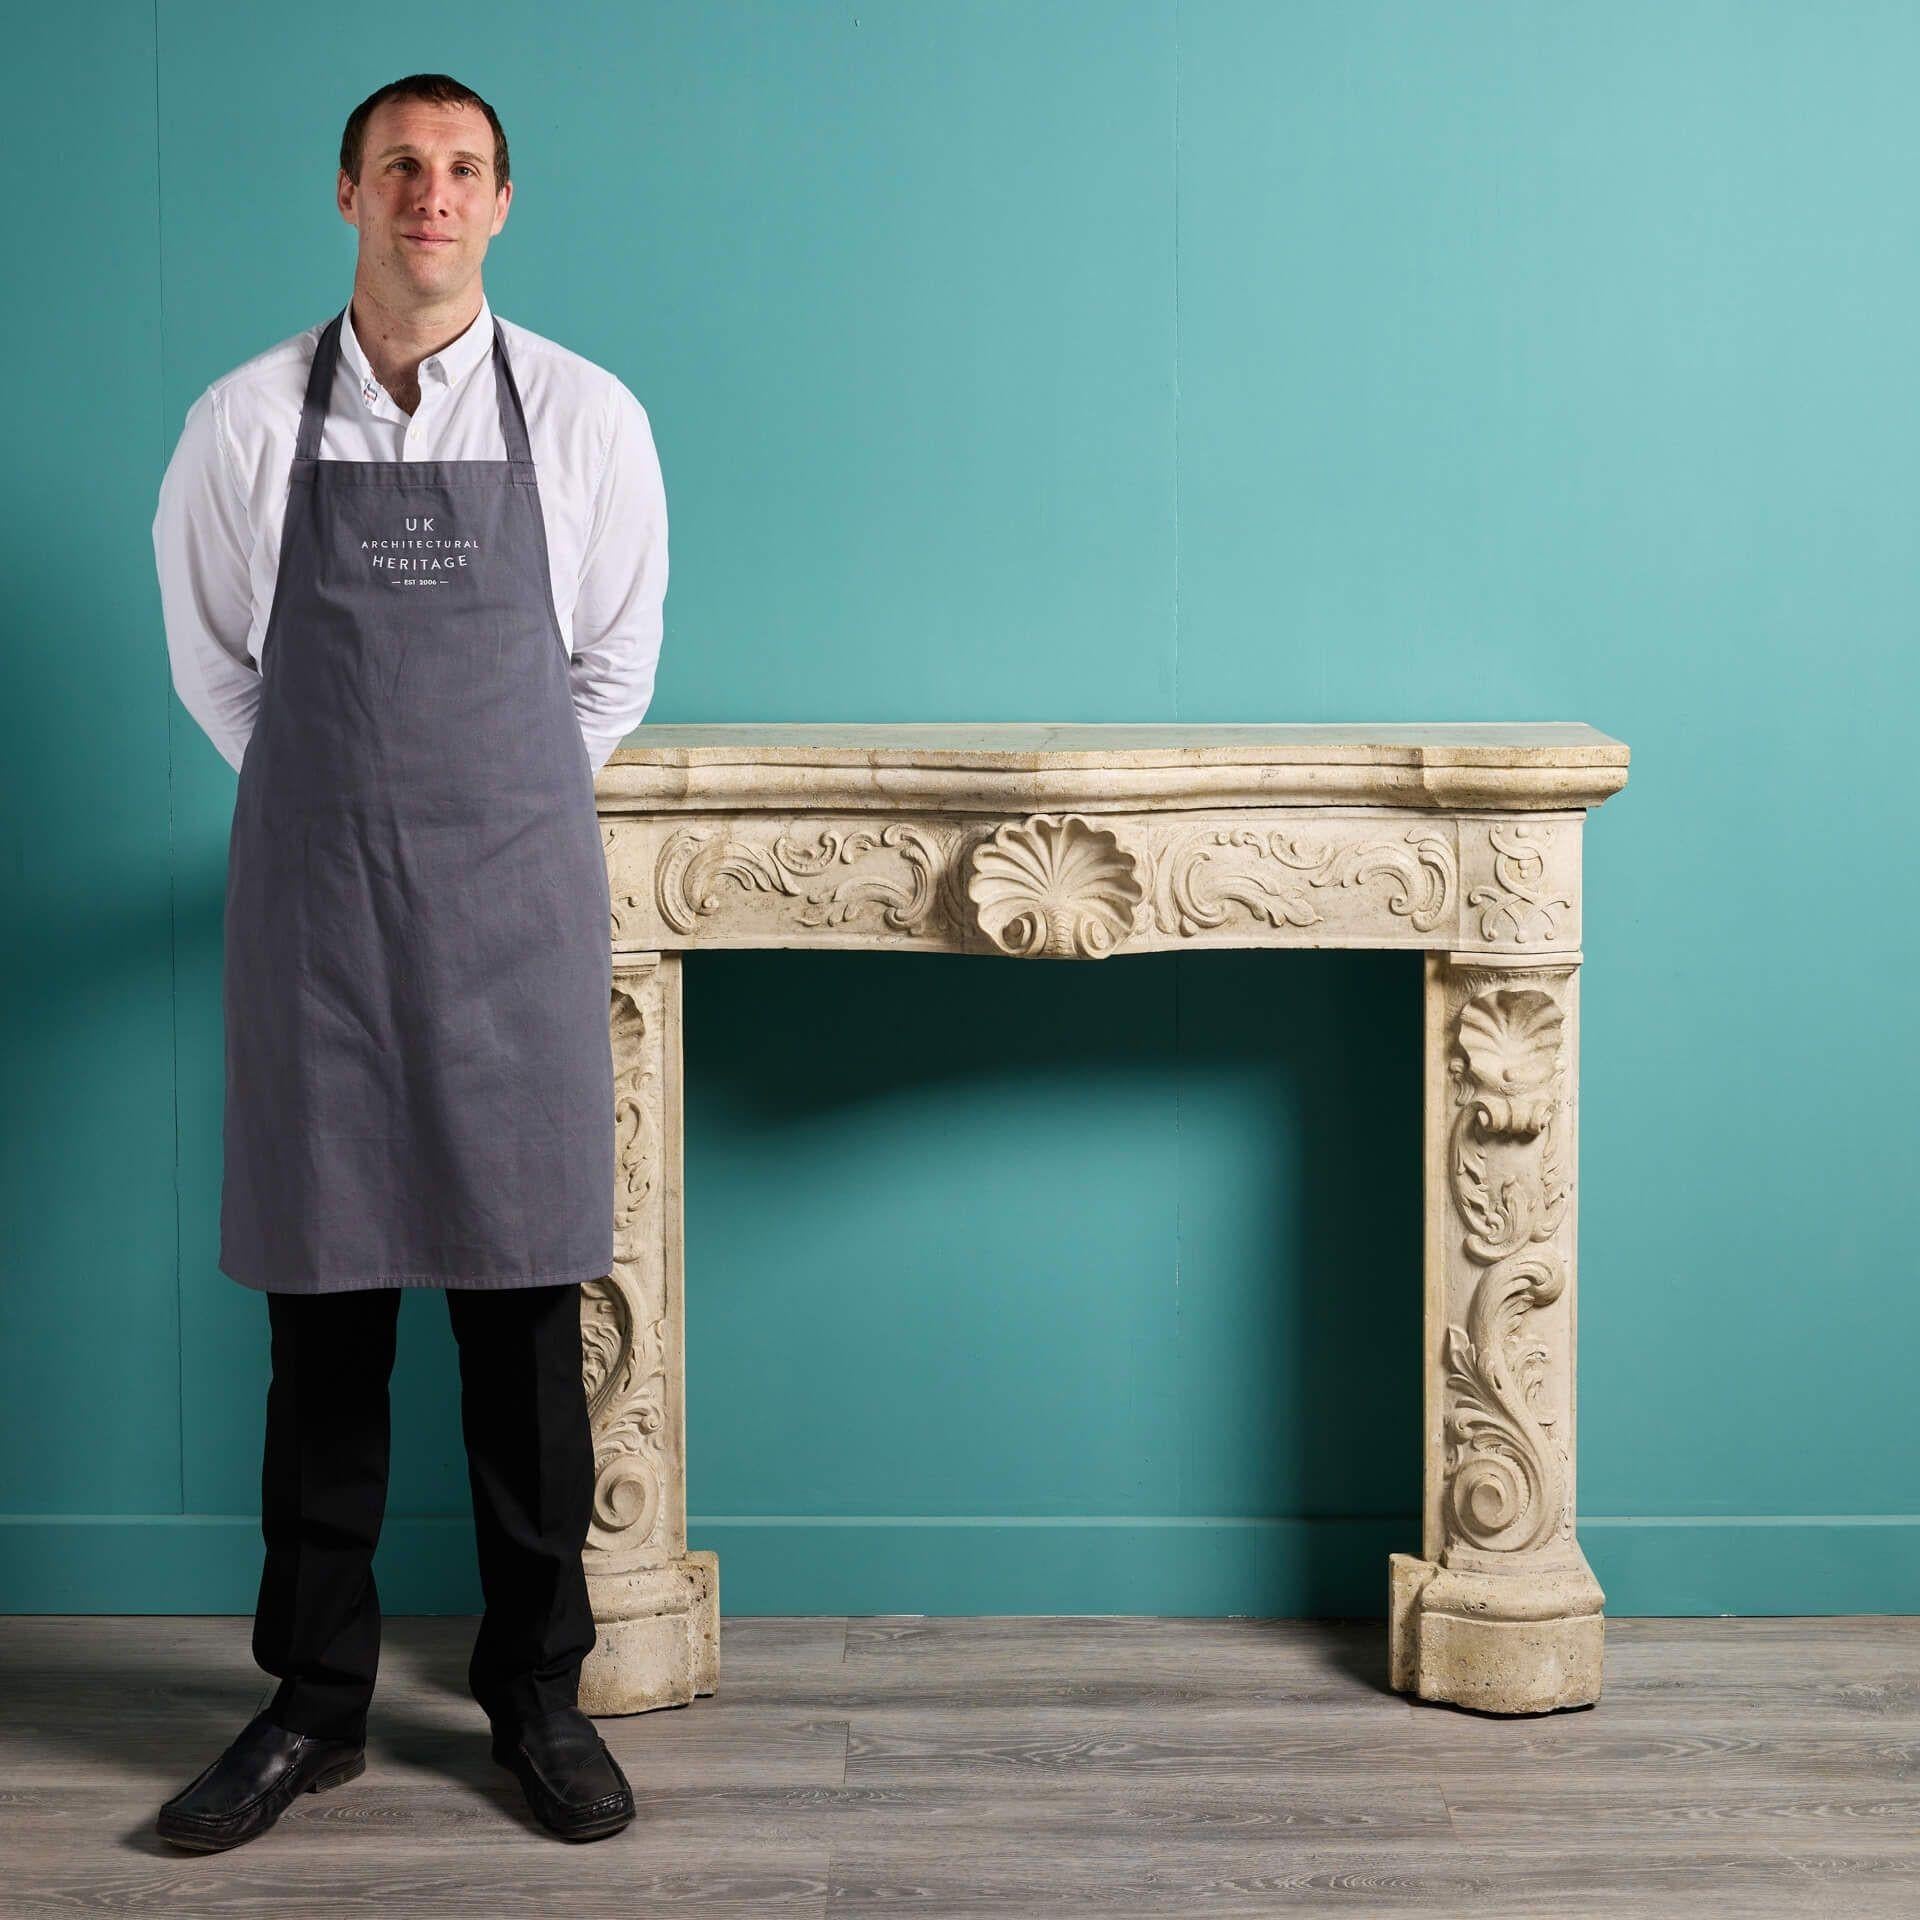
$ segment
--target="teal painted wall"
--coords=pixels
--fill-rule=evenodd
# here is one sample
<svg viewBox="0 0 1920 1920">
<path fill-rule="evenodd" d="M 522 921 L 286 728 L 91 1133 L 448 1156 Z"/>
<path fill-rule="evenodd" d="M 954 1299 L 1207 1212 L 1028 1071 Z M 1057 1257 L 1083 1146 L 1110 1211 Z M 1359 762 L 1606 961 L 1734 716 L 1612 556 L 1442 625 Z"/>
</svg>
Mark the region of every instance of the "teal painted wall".
<svg viewBox="0 0 1920 1920">
<path fill-rule="evenodd" d="M 518 197 L 487 274 L 496 306 L 620 372 L 650 409 L 669 490 L 675 563 L 653 720 L 1586 720 L 1631 742 L 1633 781 L 1591 824 L 1583 1017 L 1581 1503 L 1583 1539 L 1615 1613 L 1919 1608 L 1914 906 L 1907 830 L 1920 595 L 1913 217 L 1920 13 L 1866 4 L 899 0 L 469 6 L 453 44 L 363 0 L 313 13 L 163 0 L 79 12 L 19 8 L 9 35 L 6 554 L 6 1246 L 0 1310 L 0 1607 L 245 1611 L 254 1597 L 264 1304 L 217 1273 L 220 905 L 233 776 L 171 697 L 147 542 L 154 487 L 187 405 L 210 378 L 345 299 L 353 238 L 330 211 L 331 155 L 347 107 L 410 66 L 452 66 L 504 111 Z M 1060 970 L 911 956 L 700 955 L 687 969 L 690 1496 L 695 1544 L 720 1546 L 727 1610 L 1381 1612 L 1387 1551 L 1415 1545 L 1418 1486 L 1417 963 L 1409 954 L 1172 955 Z M 438 1297 L 406 1300 L 384 1594 L 395 1609 L 475 1605 L 452 1349 Z"/>
</svg>

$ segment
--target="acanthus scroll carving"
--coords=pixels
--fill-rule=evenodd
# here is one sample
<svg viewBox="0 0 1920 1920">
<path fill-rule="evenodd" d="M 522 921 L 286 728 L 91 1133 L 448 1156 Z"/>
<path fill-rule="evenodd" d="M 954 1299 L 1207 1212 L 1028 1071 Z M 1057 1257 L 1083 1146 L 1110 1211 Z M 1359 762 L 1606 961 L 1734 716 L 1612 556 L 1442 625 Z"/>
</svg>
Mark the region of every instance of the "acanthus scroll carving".
<svg viewBox="0 0 1920 1920">
<path fill-rule="evenodd" d="M 1147 895 L 1134 858 L 1113 832 L 1078 815 L 1039 815 L 1004 826 L 974 850 L 968 889 L 981 931 L 1003 952 L 1023 956 L 1099 958 L 1124 941 L 1133 928 L 1136 910 Z"/>
<path fill-rule="evenodd" d="M 591 1282 L 583 1290 L 582 1334 L 584 1375 L 595 1448 L 595 1481 L 589 1545 L 607 1553 L 644 1546 L 654 1535 L 663 1498 L 658 1438 L 665 1426 L 665 1330 L 662 1318 L 641 1324 L 635 1317 L 632 1294 L 612 1280 Z"/>
<path fill-rule="evenodd" d="M 1447 1480 L 1445 1519 L 1454 1538 L 1485 1552 L 1522 1553 L 1572 1533 L 1565 1455 L 1551 1398 L 1552 1353 L 1532 1332 L 1531 1315 L 1561 1299 L 1567 1270 L 1552 1240 L 1564 1222 L 1573 1190 L 1563 1141 L 1568 1123 L 1564 1015 L 1553 994 L 1480 973 L 1467 975 L 1448 1063 L 1455 1096 L 1448 1155 L 1451 1197 L 1466 1257 L 1484 1270 L 1473 1286 L 1462 1325 L 1450 1322 L 1445 1330 Z"/>
<path fill-rule="evenodd" d="M 634 981 L 616 977 L 612 993 L 610 1036 L 614 1067 L 616 1170 L 614 1234 L 616 1264 L 642 1256 L 645 1245 L 645 1216 L 659 1161 L 661 1087 L 654 1053 L 654 982 L 650 971 Z"/>
<path fill-rule="evenodd" d="M 1235 905 L 1274 926 L 1308 927 L 1324 918 L 1311 899 L 1312 889 L 1361 887 L 1381 878 L 1392 883 L 1386 907 L 1422 933 L 1442 924 L 1458 891 L 1457 863 L 1446 833 L 1415 829 L 1400 841 L 1322 842 L 1296 832 L 1215 826 L 1178 838 L 1159 858 L 1154 889 L 1156 921 L 1162 931 L 1184 935 L 1225 926 Z"/>
<path fill-rule="evenodd" d="M 1543 1544 L 1559 1526 L 1564 1505 L 1560 1459 L 1552 1429 L 1558 1418 L 1545 1403 L 1544 1390 L 1550 1358 L 1547 1348 L 1525 1337 L 1526 1315 L 1557 1300 L 1565 1287 L 1563 1268 L 1549 1252 L 1518 1257 L 1484 1276 L 1473 1291 L 1466 1328 L 1451 1324 L 1447 1330 L 1447 1383 L 1451 1396 L 1446 1425 L 1450 1449 L 1449 1518 L 1458 1536 L 1487 1551 L 1522 1551 Z"/>
<path fill-rule="evenodd" d="M 616 1166 L 613 1274 L 582 1286 L 583 1372 L 594 1444 L 595 1481 L 589 1550 L 622 1555 L 644 1548 L 655 1534 L 673 1464 L 667 1456 L 665 1277 L 660 1267 L 657 1176 L 660 1160 L 662 1097 L 658 1059 L 659 991 L 652 973 L 615 979 L 610 1034 L 614 1065 Z"/>
<path fill-rule="evenodd" d="M 885 929 L 909 935 L 937 932 L 957 923 L 950 892 L 942 878 L 948 856 L 937 836 L 907 822 L 876 827 L 820 828 L 812 844 L 784 831 L 766 845 L 731 834 L 687 829 L 675 833 L 663 847 L 655 871 L 656 904 L 663 920 L 679 934 L 691 934 L 700 918 L 720 910 L 728 888 L 769 893 L 799 900 L 801 925 L 831 929 L 855 921 L 865 909 L 875 908 Z"/>
</svg>

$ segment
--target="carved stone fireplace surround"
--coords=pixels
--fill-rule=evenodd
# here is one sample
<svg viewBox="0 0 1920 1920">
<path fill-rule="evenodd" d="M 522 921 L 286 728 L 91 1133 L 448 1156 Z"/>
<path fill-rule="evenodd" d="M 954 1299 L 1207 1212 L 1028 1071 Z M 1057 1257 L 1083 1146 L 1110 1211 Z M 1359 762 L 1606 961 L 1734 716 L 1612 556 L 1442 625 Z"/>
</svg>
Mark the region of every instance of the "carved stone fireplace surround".
<svg viewBox="0 0 1920 1920">
<path fill-rule="evenodd" d="M 581 1705 L 602 1715 L 683 1703 L 718 1686 L 718 1557 L 685 1544 L 681 956 L 696 948 L 864 948 L 1090 962 L 1130 953 L 1220 947 L 1365 947 L 1419 949 L 1424 957 L 1424 1492 L 1421 1552 L 1389 1556 L 1388 1630 L 1391 1685 L 1424 1698 L 1517 1715 L 1595 1702 L 1602 1686 L 1603 1597 L 1575 1535 L 1575 1262 L 1582 830 L 1586 814 L 1626 782 L 1628 747 L 1582 724 L 1410 726 L 848 725 L 644 726 L 596 776 L 611 888 L 618 1170 L 615 1271 L 583 1289 L 583 1345 L 598 1472 L 587 1564 L 599 1639 L 582 1679 Z"/>
</svg>

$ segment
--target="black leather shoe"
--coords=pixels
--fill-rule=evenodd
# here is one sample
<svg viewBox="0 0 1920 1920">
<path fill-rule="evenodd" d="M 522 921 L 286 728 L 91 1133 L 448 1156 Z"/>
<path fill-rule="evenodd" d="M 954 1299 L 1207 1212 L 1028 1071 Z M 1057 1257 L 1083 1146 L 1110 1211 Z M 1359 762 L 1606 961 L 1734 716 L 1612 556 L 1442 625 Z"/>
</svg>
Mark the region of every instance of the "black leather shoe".
<svg viewBox="0 0 1920 1920">
<path fill-rule="evenodd" d="M 317 1792 L 358 1777 L 365 1769 L 364 1745 L 292 1732 L 274 1724 L 263 1709 L 212 1764 L 159 1810 L 156 1831 L 174 1845 L 197 1851 L 218 1851 L 252 1839 L 273 1824 L 300 1791 Z"/>
<path fill-rule="evenodd" d="M 511 1728 L 495 1728 L 492 1744 L 493 1758 L 518 1776 L 532 1811 L 546 1828 L 565 1840 L 586 1841 L 610 1835 L 630 1823 L 636 1810 L 629 1782 L 586 1714 L 571 1706 Z"/>
</svg>

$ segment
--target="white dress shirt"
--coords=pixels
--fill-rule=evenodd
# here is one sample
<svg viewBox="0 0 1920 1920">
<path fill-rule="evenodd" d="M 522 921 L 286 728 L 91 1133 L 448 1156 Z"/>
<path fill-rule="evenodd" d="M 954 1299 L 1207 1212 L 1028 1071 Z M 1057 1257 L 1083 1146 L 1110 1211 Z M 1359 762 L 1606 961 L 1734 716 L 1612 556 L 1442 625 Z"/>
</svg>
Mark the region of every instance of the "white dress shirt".
<svg viewBox="0 0 1920 1920">
<path fill-rule="evenodd" d="M 494 315 L 485 301 L 470 328 L 419 366 L 420 403 L 409 417 L 378 383 L 347 315 L 320 450 L 322 460 L 423 461 L 505 458 L 490 359 L 495 328 L 504 339 L 525 412 L 547 539 L 554 608 L 569 655 L 569 689 L 592 766 L 597 770 L 650 704 L 661 638 L 669 555 L 664 489 L 647 413 L 618 377 L 553 342 Z M 190 409 L 161 486 L 153 538 L 173 681 L 182 703 L 237 770 L 259 707 L 261 647 L 276 585 L 289 474 L 308 375 L 322 326 L 316 324 L 214 381 Z"/>
</svg>

